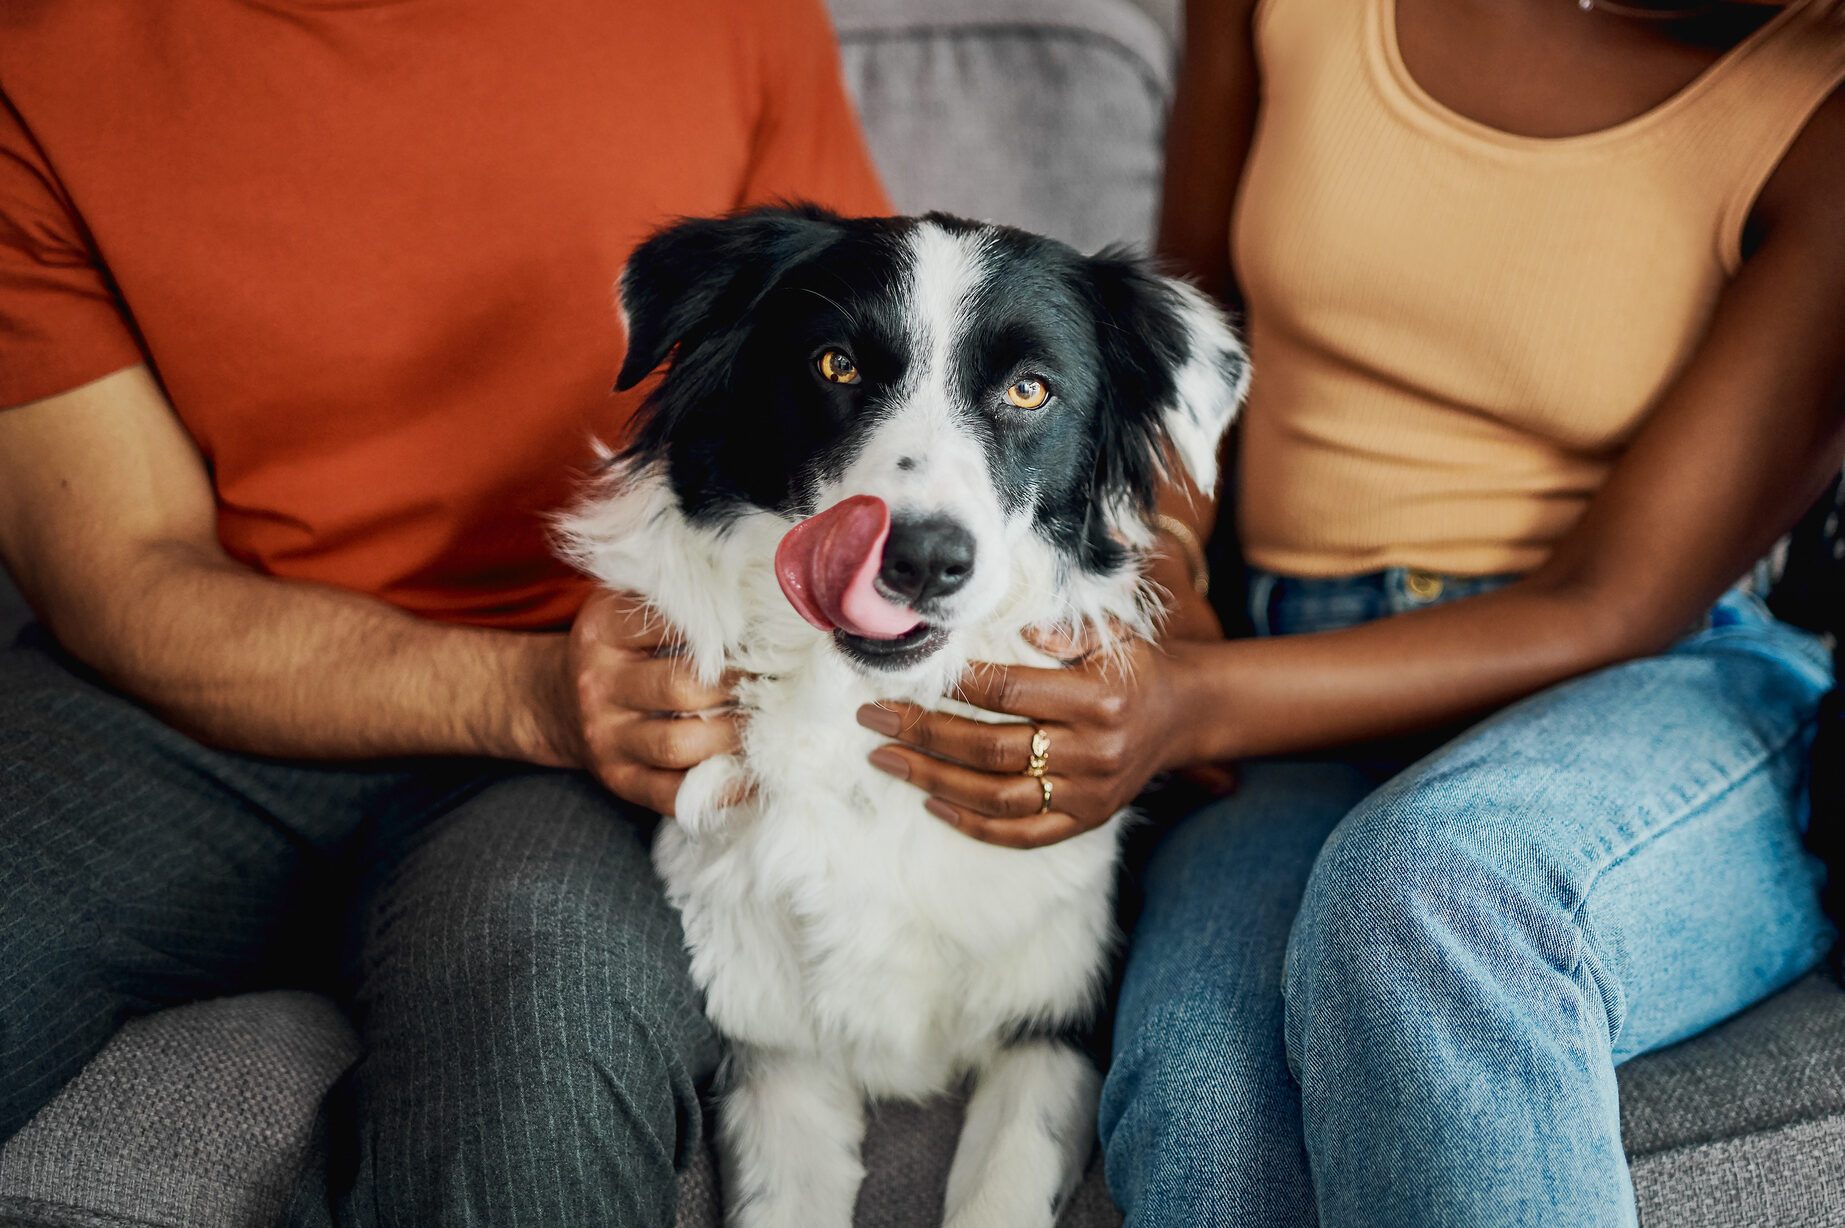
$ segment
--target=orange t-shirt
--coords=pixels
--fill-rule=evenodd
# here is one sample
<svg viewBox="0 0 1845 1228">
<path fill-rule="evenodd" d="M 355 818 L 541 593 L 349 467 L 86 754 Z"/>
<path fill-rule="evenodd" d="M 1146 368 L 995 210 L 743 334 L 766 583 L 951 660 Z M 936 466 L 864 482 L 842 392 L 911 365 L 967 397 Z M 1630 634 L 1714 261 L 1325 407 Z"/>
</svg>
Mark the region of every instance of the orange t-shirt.
<svg viewBox="0 0 1845 1228">
<path fill-rule="evenodd" d="M 782 198 L 809 199 L 852 214 L 888 211 L 842 85 L 822 0 L 553 0 L 541 5 L 484 0 L 9 0 L 0 16 L 0 407 L 40 399 L 141 361 L 150 364 L 209 467 L 217 497 L 219 537 L 231 555 L 267 573 L 370 593 L 417 614 L 490 626 L 539 629 L 568 621 L 587 583 L 551 556 L 547 522 L 593 465 L 591 439 L 616 437 L 636 402 L 609 391 L 623 351 L 613 287 L 628 250 L 663 221 Z"/>
</svg>

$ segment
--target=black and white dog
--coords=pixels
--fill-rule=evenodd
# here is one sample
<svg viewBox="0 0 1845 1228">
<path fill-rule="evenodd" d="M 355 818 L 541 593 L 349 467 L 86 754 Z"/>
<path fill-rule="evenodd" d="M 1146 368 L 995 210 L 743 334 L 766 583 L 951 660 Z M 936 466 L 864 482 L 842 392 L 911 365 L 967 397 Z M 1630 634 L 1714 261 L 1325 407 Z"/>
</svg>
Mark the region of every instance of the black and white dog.
<svg viewBox="0 0 1845 1228">
<path fill-rule="evenodd" d="M 683 222 L 635 250 L 619 287 L 630 344 L 617 386 L 627 389 L 672 358 L 597 494 L 564 525 L 570 555 L 604 584 L 643 595 L 683 636 L 690 665 L 708 679 L 739 669 L 744 751 L 694 768 L 657 838 L 654 860 L 679 911 L 709 1015 L 730 1044 L 719 1141 L 730 1224 L 845 1228 L 853 1218 L 866 1097 L 930 1098 L 972 1075 L 974 1086 L 946 1195 L 953 1228 L 1050 1226 L 1091 1147 L 1097 1075 L 1073 1047 L 1045 1037 L 1090 1015 L 1109 943 L 1119 820 L 1050 848 L 1023 853 L 974 842 L 925 812 L 920 794 L 865 763 L 880 739 L 854 722 L 861 703 L 898 697 L 938 708 L 970 661 L 1054 665 L 1020 635 L 1035 626 L 1147 635 L 1156 613 L 1141 573 L 1156 486 L 1171 459 L 1211 490 L 1219 442 L 1244 393 L 1246 363 L 1234 331 L 1201 294 L 1118 253 L 1088 258 L 1052 240 L 944 216 L 853 221 L 798 207 Z"/>
</svg>

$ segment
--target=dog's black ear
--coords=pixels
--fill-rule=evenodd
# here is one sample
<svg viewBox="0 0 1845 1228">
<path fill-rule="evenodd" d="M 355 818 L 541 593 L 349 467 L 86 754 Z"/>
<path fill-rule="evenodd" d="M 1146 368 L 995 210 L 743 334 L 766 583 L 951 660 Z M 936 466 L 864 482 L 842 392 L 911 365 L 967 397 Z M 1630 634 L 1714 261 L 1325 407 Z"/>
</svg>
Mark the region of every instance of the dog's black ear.
<svg viewBox="0 0 1845 1228">
<path fill-rule="evenodd" d="M 1215 493 L 1219 448 L 1247 392 L 1248 364 L 1243 347 L 1227 317 L 1201 293 L 1185 282 L 1158 274 L 1130 253 L 1110 248 L 1085 262 L 1104 381 L 1097 433 L 1092 497 L 1098 507 L 1152 513 L 1160 481 L 1174 457 L 1202 492 Z"/>
<path fill-rule="evenodd" d="M 619 290 L 628 346 L 616 383 L 617 391 L 630 388 L 663 363 L 677 346 L 687 353 L 703 340 L 739 320 L 790 270 L 821 251 L 840 235 L 840 218 L 812 206 L 761 207 L 720 218 L 686 220 L 656 232 L 633 251 L 621 275 Z"/>
</svg>

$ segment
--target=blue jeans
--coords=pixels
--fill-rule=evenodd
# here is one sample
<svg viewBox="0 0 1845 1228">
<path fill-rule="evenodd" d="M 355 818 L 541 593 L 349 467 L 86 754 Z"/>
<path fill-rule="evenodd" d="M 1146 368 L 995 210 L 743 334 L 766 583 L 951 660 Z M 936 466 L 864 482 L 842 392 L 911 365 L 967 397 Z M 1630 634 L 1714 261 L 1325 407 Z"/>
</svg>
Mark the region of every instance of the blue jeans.
<svg viewBox="0 0 1845 1228">
<path fill-rule="evenodd" d="M 1672 650 L 1560 684 L 1479 723 L 1406 768 L 1366 755 L 1250 763 L 1235 794 L 1192 815 L 1163 836 L 1144 873 L 1146 905 L 1131 941 L 1100 1121 L 1109 1186 L 1135 1228 L 1322 1224 L 1341 1227 L 1633 1225 L 1637 1217 L 1620 1135 L 1615 1068 L 1624 1059 L 1693 1035 L 1793 981 L 1820 960 L 1833 936 L 1817 905 L 1818 864 L 1803 851 L 1806 757 L 1817 703 L 1833 680 L 1822 643 L 1771 618 L 1755 598 L 1736 591 Z M 1345 626 L 1478 591 L 1502 580 L 1431 580 L 1396 571 L 1331 582 L 1257 576 L 1254 617 L 1261 633 L 1284 634 Z"/>
</svg>

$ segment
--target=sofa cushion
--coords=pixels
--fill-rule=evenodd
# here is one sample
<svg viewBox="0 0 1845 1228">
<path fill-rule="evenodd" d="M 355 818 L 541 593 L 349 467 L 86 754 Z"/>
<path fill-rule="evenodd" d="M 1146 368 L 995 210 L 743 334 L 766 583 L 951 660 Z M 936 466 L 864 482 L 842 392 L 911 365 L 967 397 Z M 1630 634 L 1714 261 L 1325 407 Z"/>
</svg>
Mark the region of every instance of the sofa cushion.
<svg viewBox="0 0 1845 1228">
<path fill-rule="evenodd" d="M 350 1029 L 329 1001 L 301 993 L 266 993 L 177 1008 L 135 1021 L 0 1154 L 0 1223 L 58 1226 L 160 1225 L 175 1228 L 252 1228 L 273 1223 L 306 1148 L 319 1098 L 356 1051 Z M 1621 1072 L 1625 1132 L 1644 1224 L 1675 1228 L 1798 1228 L 1845 1224 L 1845 991 L 1816 975 L 1700 1037 L 1629 1063 Z M 958 1123 L 958 1104 L 878 1106 L 866 1142 L 867 1178 L 856 1219 L 861 1228 L 897 1228 L 937 1222 Z M 677 1228 L 714 1228 L 718 1222 L 715 1168 L 706 1152 L 683 1175 Z M 1112 1228 L 1120 1221 L 1094 1168 L 1063 1219 L 1063 1228 Z"/>
<path fill-rule="evenodd" d="M 71 1226 L 142 1224 L 195 1228 L 273 1224 L 301 1166 L 321 1096 L 357 1053 L 351 1029 L 332 1001 L 303 991 L 253 994 L 179 1007 L 134 1020 L 0 1152 L 0 1223 Z"/>
<path fill-rule="evenodd" d="M 1845 1225 L 1845 995 L 1831 979 L 1817 974 L 1697 1038 L 1630 1062 L 1622 1071 L 1623 1127 L 1644 1224 L 1726 1227 L 1746 1225 Z"/>
</svg>

